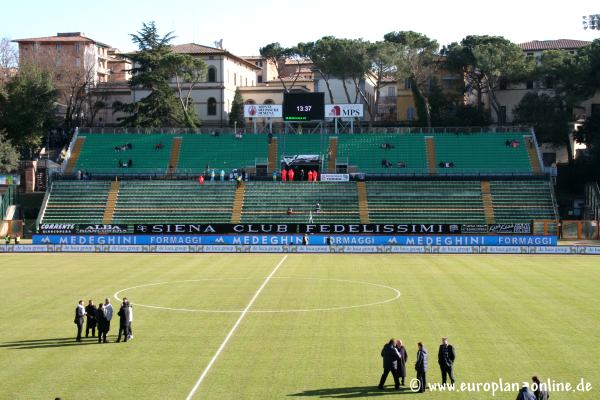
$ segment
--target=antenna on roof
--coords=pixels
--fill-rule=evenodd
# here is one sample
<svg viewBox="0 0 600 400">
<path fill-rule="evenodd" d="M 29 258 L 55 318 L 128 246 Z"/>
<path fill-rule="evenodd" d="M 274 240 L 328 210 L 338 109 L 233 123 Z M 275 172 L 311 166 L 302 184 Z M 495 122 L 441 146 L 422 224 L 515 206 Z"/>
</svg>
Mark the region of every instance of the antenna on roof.
<svg viewBox="0 0 600 400">
<path fill-rule="evenodd" d="M 223 49 L 223 39 L 219 39 L 221 40 L 214 41 L 214 46 L 219 49 Z"/>
</svg>

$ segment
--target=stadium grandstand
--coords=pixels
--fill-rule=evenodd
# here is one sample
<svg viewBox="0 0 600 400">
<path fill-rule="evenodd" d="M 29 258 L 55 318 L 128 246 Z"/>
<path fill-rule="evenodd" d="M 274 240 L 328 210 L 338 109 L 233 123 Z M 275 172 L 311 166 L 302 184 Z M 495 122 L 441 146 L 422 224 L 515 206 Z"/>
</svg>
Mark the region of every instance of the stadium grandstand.
<svg viewBox="0 0 600 400">
<path fill-rule="evenodd" d="M 543 173 L 534 134 L 527 130 L 504 132 L 458 132 L 342 134 L 253 134 L 235 135 L 227 133 L 190 134 L 176 133 L 96 133 L 80 130 L 73 139 L 62 175 L 53 178 L 37 223 L 118 224 L 154 223 L 365 223 L 411 223 L 482 224 L 557 221 L 557 212 L 552 183 Z M 319 177 L 345 177 L 344 181 L 307 182 L 303 172 L 317 171 Z M 294 182 L 282 182 L 281 165 L 296 172 Z M 231 178 L 242 171 L 247 180 L 237 185 Z"/>
</svg>

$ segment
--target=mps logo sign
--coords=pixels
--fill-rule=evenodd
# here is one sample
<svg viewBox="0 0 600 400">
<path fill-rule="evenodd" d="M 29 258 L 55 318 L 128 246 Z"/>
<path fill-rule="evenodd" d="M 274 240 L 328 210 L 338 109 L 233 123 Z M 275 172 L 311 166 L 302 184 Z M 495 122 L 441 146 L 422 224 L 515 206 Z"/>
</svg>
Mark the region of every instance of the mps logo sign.
<svg viewBox="0 0 600 400">
<path fill-rule="evenodd" d="M 325 105 L 325 118 L 353 118 L 357 117 L 359 118 L 364 116 L 363 104 L 334 104 L 330 105 Z"/>
</svg>

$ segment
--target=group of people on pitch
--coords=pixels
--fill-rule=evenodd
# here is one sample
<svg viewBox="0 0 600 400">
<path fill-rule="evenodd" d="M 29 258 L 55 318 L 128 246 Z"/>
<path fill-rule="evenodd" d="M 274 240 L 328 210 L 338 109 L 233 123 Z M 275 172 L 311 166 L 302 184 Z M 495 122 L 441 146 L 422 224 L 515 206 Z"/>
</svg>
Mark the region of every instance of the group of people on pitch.
<svg viewBox="0 0 600 400">
<path fill-rule="evenodd" d="M 385 382 L 389 373 L 391 373 L 394 379 L 395 389 L 399 390 L 400 386 L 404 386 L 406 375 L 406 365 L 408 358 L 407 352 L 401 340 L 396 340 L 392 338 L 383 348 L 381 352 L 383 359 L 383 366 L 384 370 L 379 383 L 378 388 L 383 390 Z M 453 366 L 456 356 L 453 346 L 448 343 L 448 338 L 444 337 L 438 351 L 438 361 L 442 375 L 442 382 L 445 386 L 448 376 L 453 386 L 455 381 L 453 370 Z M 421 393 L 425 392 L 426 386 L 426 375 L 428 368 L 428 354 L 423 344 L 419 341 L 417 356 L 415 365 L 416 375 L 419 384 L 417 388 L 412 388 Z"/>
<path fill-rule="evenodd" d="M 86 336 L 88 338 L 91 330 L 92 337 L 95 337 L 97 327 L 98 331 L 98 343 L 107 343 L 107 334 L 110 329 L 110 325 L 113 315 L 113 308 L 110 301 L 107 297 L 104 302 L 100 302 L 97 308 L 92 300 L 89 300 L 87 306 L 83 307 L 83 300 L 79 300 L 75 310 L 75 317 L 74 322 L 77 327 L 77 334 L 76 341 L 81 342 L 84 319 L 86 319 Z M 120 342 L 122 333 L 125 342 L 133 338 L 132 331 L 133 311 L 132 306 L 127 298 L 123 298 L 122 304 L 117 314 L 119 317 L 119 330 L 117 342 Z"/>
</svg>

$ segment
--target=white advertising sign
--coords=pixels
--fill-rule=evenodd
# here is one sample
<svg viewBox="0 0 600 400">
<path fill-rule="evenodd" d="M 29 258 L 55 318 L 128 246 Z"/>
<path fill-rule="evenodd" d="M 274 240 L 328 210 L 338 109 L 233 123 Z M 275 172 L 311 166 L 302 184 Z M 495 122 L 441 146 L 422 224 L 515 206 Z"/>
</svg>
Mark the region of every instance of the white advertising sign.
<svg viewBox="0 0 600 400">
<path fill-rule="evenodd" d="M 343 118 L 364 117 L 363 104 L 330 104 L 325 106 L 325 118 Z"/>
<path fill-rule="evenodd" d="M 282 105 L 264 104 L 265 105 L 248 104 L 244 106 L 244 118 L 282 118 Z"/>
<path fill-rule="evenodd" d="M 348 182 L 349 180 L 349 174 L 322 174 L 320 175 L 321 181 L 338 182 Z"/>
</svg>

